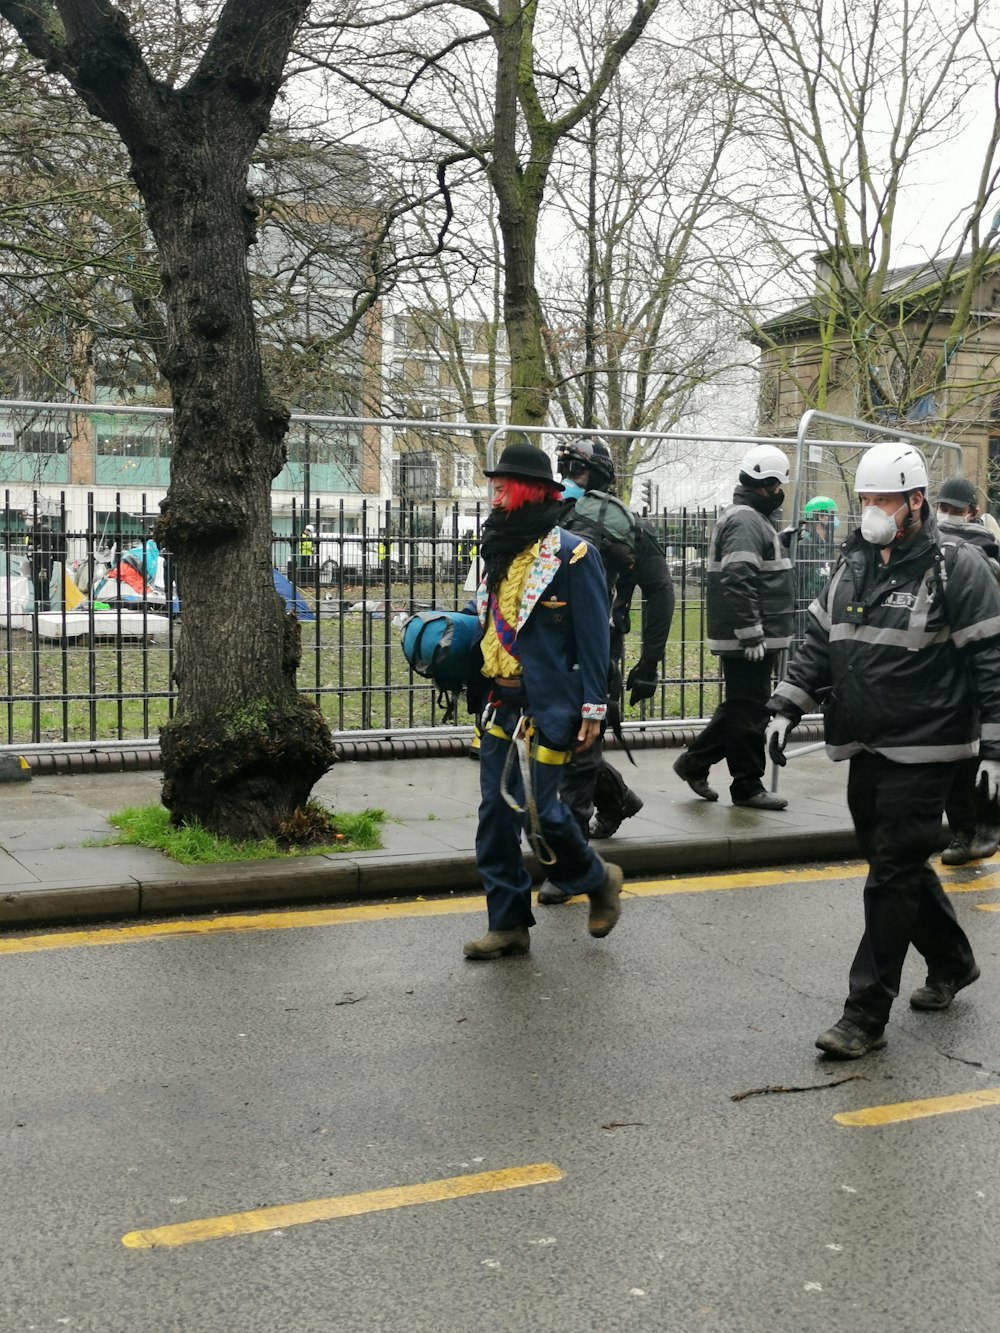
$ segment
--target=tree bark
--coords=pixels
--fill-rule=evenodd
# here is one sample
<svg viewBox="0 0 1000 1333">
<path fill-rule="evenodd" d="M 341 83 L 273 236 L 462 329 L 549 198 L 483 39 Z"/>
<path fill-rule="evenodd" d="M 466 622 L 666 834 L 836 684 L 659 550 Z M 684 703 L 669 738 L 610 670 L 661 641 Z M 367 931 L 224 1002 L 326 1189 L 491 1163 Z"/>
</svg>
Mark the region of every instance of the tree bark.
<svg viewBox="0 0 1000 1333">
<path fill-rule="evenodd" d="M 160 368 L 170 387 L 174 409 L 171 483 L 156 533 L 179 567 L 183 613 L 177 656 L 178 710 L 162 731 L 163 800 L 176 824 L 197 820 L 215 833 L 240 839 L 275 835 L 333 761 L 332 740 L 318 709 L 294 687 L 300 652 L 299 627 L 275 592 L 272 575 L 270 485 L 284 463 L 288 410 L 270 399 L 264 382 L 246 260 L 255 227 L 255 209 L 246 187 L 251 152 L 266 127 L 293 36 L 304 15 L 307 0 L 227 0 L 196 71 L 181 89 L 154 80 L 122 13 L 102 0 L 0 0 L 0 12 L 13 24 L 30 50 L 67 78 L 94 114 L 114 125 L 126 146 L 160 257 L 168 329 Z"/>
</svg>

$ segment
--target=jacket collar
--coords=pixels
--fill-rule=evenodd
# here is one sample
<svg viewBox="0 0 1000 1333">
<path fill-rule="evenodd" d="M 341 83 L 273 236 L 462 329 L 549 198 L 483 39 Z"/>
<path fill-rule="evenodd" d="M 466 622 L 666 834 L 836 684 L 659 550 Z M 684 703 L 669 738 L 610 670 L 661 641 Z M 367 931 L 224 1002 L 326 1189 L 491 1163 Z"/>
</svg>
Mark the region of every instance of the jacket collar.
<svg viewBox="0 0 1000 1333">
<path fill-rule="evenodd" d="M 561 542 L 560 528 L 554 527 L 542 538 L 539 551 L 530 568 L 520 603 L 515 630 L 520 630 L 544 591 L 552 581 L 561 565 L 559 554 Z M 483 578 L 477 591 L 477 612 L 480 623 L 485 626 L 488 602 L 486 582 Z"/>
</svg>

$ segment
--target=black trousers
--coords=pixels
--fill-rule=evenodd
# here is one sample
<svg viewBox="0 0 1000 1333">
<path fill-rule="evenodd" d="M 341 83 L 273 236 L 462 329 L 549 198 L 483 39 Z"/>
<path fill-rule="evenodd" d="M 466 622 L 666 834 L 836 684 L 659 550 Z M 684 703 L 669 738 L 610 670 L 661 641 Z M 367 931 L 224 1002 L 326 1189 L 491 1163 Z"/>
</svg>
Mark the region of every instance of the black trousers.
<svg viewBox="0 0 1000 1333">
<path fill-rule="evenodd" d="M 776 654 L 768 653 L 761 662 L 751 662 L 741 657 L 721 657 L 724 680 L 724 698 L 707 725 L 686 752 L 689 772 L 707 777 L 710 766 L 725 759 L 731 776 L 731 795 L 734 800 L 744 800 L 763 790 L 762 778 L 765 771 L 764 733 L 769 717 L 765 707 L 771 692 L 771 680 Z"/>
<path fill-rule="evenodd" d="M 939 846 L 942 815 L 953 777 L 952 764 L 901 764 L 865 751 L 851 758 L 847 800 L 860 845 L 870 869 L 864 888 L 865 931 L 850 970 L 849 993 L 843 1016 L 871 1031 L 882 1031 L 898 992 L 904 960 L 910 943 L 925 957 L 929 977 L 949 979 L 964 975 L 974 963 L 973 950 L 929 861 Z"/>
<path fill-rule="evenodd" d="M 600 736 L 588 750 L 581 752 L 574 751 L 570 762 L 564 767 L 560 787 L 560 799 L 567 805 L 586 837 L 589 833 L 590 820 L 596 811 L 612 815 L 621 812 L 630 789 L 619 771 L 604 758 L 603 750 L 606 726 L 602 725 Z"/>
</svg>

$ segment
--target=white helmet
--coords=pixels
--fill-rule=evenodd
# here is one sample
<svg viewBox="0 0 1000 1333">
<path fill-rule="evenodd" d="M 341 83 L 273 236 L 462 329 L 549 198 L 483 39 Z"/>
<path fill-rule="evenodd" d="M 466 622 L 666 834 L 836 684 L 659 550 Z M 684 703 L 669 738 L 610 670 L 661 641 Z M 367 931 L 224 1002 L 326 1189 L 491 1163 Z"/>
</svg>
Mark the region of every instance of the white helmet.
<svg viewBox="0 0 1000 1333">
<path fill-rule="evenodd" d="M 911 445 L 900 442 L 887 441 L 870 447 L 863 455 L 856 470 L 854 492 L 899 493 L 919 489 L 926 489 L 928 482 L 926 463 L 920 451 Z"/>
<path fill-rule="evenodd" d="M 768 481 L 777 481 L 784 485 L 789 481 L 789 465 L 787 457 L 781 449 L 771 445 L 756 445 L 744 457 L 740 465 L 740 472 L 753 478 L 756 483 L 762 484 Z"/>
</svg>

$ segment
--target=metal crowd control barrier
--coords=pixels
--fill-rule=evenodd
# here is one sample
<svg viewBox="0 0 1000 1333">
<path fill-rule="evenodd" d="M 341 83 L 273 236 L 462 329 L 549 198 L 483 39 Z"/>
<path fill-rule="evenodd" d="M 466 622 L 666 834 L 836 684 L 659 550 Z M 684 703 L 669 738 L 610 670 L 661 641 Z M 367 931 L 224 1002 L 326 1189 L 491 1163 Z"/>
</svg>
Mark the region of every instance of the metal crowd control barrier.
<svg viewBox="0 0 1000 1333">
<path fill-rule="evenodd" d="M 99 621 L 91 601 L 75 613 L 77 638 L 66 633 L 72 608 L 57 595 L 46 612 L 34 596 L 17 604 L 16 589 L 36 580 L 23 538 L 47 514 L 68 547 L 54 586 L 65 591 L 64 574 L 71 567 L 90 590 L 104 558 L 120 553 L 152 529 L 163 487 L 86 490 L 82 487 L 13 485 L 0 495 L 0 625 L 7 649 L 0 744 L 148 741 L 174 709 L 173 653 L 184 615 L 176 616 L 174 574 L 165 552 L 160 601 L 149 600 L 123 621 L 124 607 L 115 605 Z M 398 647 L 398 624 L 407 613 L 430 606 L 461 607 L 475 578 L 482 507 L 472 502 L 365 497 L 348 512 L 344 501 L 299 503 L 296 492 L 283 492 L 287 530 L 274 532 L 273 565 L 288 581 L 288 596 L 304 621 L 300 689 L 320 705 L 336 735 L 372 733 L 393 737 L 439 725 L 441 717 L 431 685 L 409 673 Z M 706 549 L 715 513 L 703 510 L 683 510 L 650 515 L 668 552 L 677 593 L 675 623 L 656 696 L 626 716 L 626 728 L 693 729 L 714 710 L 720 692 L 718 668 L 705 643 L 704 585 Z M 796 440 L 748 435 L 719 437 L 673 432 L 603 430 L 293 414 L 293 426 L 335 432 L 376 429 L 382 442 L 395 431 L 425 432 L 437 441 L 448 434 L 485 436 L 486 467 L 495 461 L 496 443 L 512 431 L 536 437 L 592 436 L 639 439 L 660 448 L 706 442 L 744 447 L 769 442 L 797 455 L 795 513 L 799 513 L 809 447 L 831 448 L 830 440 L 813 435 L 814 424 L 846 426 L 870 442 L 873 435 L 903 438 L 946 451 L 959 446 L 812 412 L 803 418 Z M 169 427 L 170 408 L 0 400 L 0 414 L 18 412 L 53 439 L 60 433 L 37 416 L 134 418 L 161 434 Z M 295 544 L 307 518 L 319 533 L 315 558 L 304 564 Z M 0 446 L 0 460 L 28 457 Z M 162 464 L 168 456 L 151 447 L 148 457 Z M 384 484 L 387 469 L 384 448 L 380 464 Z"/>
</svg>

